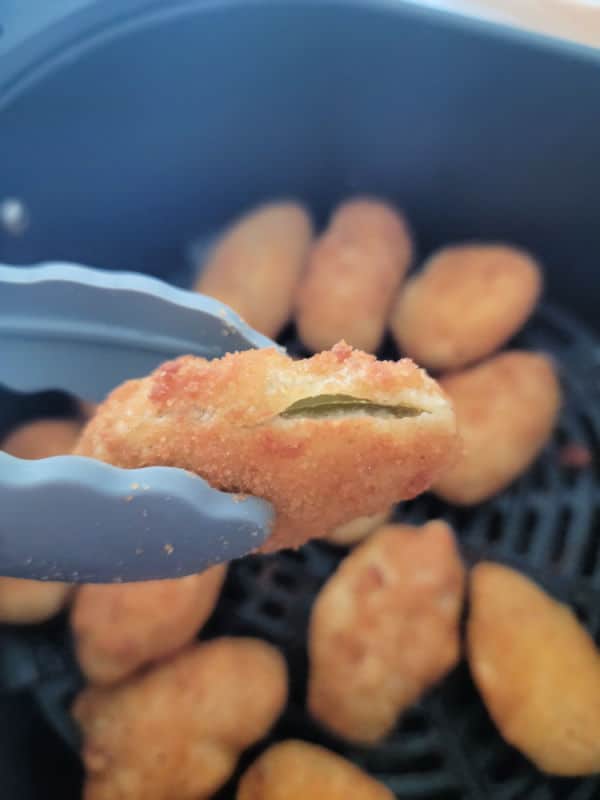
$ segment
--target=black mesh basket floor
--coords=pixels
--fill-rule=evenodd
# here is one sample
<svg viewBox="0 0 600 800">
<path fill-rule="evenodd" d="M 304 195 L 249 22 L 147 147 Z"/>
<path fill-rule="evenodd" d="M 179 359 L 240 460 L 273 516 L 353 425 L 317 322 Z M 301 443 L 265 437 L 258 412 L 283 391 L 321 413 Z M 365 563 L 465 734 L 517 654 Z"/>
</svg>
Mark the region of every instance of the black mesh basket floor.
<svg viewBox="0 0 600 800">
<path fill-rule="evenodd" d="M 357 748 L 331 736 L 303 711 L 307 669 L 306 632 L 313 597 L 347 551 L 327 544 L 313 542 L 298 551 L 248 558 L 233 564 L 216 611 L 202 635 L 208 637 L 224 634 L 259 636 L 279 646 L 288 659 L 291 681 L 290 702 L 269 740 L 296 737 L 320 743 L 348 757 L 388 785 L 402 800 L 583 800 L 600 797 L 600 778 L 572 780 L 545 777 L 500 738 L 488 717 L 463 664 L 421 702 L 403 715 L 393 733 L 376 748 Z M 533 467 L 506 491 L 490 501 L 470 509 L 453 509 L 427 494 L 396 509 L 398 520 L 418 523 L 434 517 L 444 517 L 455 527 L 464 556 L 469 564 L 482 558 L 501 560 L 529 574 L 559 598 L 571 604 L 600 644 L 600 351 L 594 338 L 566 315 L 544 306 L 512 345 L 552 353 L 559 368 L 565 396 L 564 408 L 553 438 Z M 73 655 L 65 618 L 34 628 L 2 628 L 0 635 L 0 677 L 8 689 L 29 689 L 66 748 L 77 749 L 77 733 L 67 713 L 70 701 L 82 683 Z M 568 444 L 581 445 L 593 455 L 590 465 L 576 468 L 563 465 L 560 451 Z M 237 774 L 217 796 L 222 800 L 233 798 L 238 774 L 266 745 L 263 741 L 243 756 Z M 281 340 L 293 354 L 304 355 L 291 327 Z M 389 341 L 380 355 L 398 357 Z"/>
</svg>

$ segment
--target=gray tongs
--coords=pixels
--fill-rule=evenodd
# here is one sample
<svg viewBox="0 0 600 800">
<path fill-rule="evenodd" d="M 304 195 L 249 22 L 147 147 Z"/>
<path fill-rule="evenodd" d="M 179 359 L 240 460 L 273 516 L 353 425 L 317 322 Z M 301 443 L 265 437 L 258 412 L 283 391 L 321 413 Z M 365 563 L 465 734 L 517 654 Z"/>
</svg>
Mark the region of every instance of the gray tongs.
<svg viewBox="0 0 600 800">
<path fill-rule="evenodd" d="M 125 470 L 82 457 L 66 456 L 26 462 L 0 451 L 0 575 L 77 582 L 110 582 L 175 577 L 201 571 L 209 566 L 244 555 L 265 542 L 272 522 L 272 506 L 254 497 L 243 501 L 211 488 L 204 480 L 181 469 L 159 467 Z M 138 274 L 95 270 L 57 263 L 32 268 L 0 266 L 0 384 L 12 390 L 25 393 L 57 388 L 96 403 L 124 380 L 146 375 L 164 361 L 188 353 L 214 359 L 229 351 L 273 346 L 273 342 L 254 331 L 226 306 L 205 296 L 177 289 L 160 281 Z"/>
</svg>

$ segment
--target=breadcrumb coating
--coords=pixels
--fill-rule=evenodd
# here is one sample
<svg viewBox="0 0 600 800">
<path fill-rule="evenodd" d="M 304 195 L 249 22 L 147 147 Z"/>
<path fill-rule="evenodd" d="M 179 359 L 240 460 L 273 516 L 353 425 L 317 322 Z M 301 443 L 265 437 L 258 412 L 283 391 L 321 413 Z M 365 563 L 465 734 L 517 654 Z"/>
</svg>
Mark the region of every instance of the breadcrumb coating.
<svg viewBox="0 0 600 800">
<path fill-rule="evenodd" d="M 434 520 L 421 527 L 405 525 L 388 525 L 381 528 L 343 560 L 316 598 L 309 627 L 309 673 L 308 708 L 314 716 L 338 735 L 357 743 L 374 744 L 390 732 L 402 712 L 457 664 L 460 657 L 459 627 L 465 584 L 465 571 L 451 528 L 442 520 Z"/>
<path fill-rule="evenodd" d="M 413 247 L 410 231 L 404 217 L 392 207 L 380 201 L 368 198 L 356 198 L 341 205 L 334 214 L 328 227 L 313 246 L 305 275 L 300 284 L 296 306 L 296 320 L 300 337 L 306 346 L 314 352 L 329 348 L 342 338 L 368 352 L 374 352 L 381 342 L 390 307 L 412 259 Z"/>
<path fill-rule="evenodd" d="M 600 653 L 593 639 L 570 608 L 554 599 L 533 581 L 509 567 L 483 561 L 473 569 L 471 577 L 470 612 L 467 630 L 468 659 L 472 675 L 488 710 L 503 737 L 546 773 L 567 776 L 580 776 L 600 772 Z"/>
<path fill-rule="evenodd" d="M 83 800 L 206 800 L 230 777 L 242 751 L 266 735 L 285 706 L 287 695 L 287 667 L 277 648 L 257 639 L 222 637 L 191 646 L 170 660 L 115 686 L 85 688 L 76 699 L 72 712 L 83 734 L 82 756 L 86 771 Z"/>
<path fill-rule="evenodd" d="M 395 795 L 386 787 L 348 760 L 320 746 L 299 740 L 287 740 L 272 745 L 249 767 L 240 780 L 235 800 L 394 800 Z"/>
<path fill-rule="evenodd" d="M 436 383 L 410 361 L 385 362 L 340 343 L 331 350 L 298 362 L 276 349 L 249 350 L 210 361 L 188 355 L 163 365 L 147 378 L 126 382 L 111 394 L 84 431 L 75 453 L 130 469 L 153 465 L 180 467 L 196 473 L 220 490 L 263 497 L 275 506 L 275 527 L 262 549 L 266 551 L 299 546 L 312 537 L 319 538 L 354 518 L 375 514 L 398 501 L 416 496 L 438 478 L 454 457 L 457 439 L 453 407 Z M 407 417 L 377 408 L 344 409 L 333 413 L 281 416 L 297 401 L 327 395 L 357 398 L 391 409 L 409 409 Z"/>
</svg>

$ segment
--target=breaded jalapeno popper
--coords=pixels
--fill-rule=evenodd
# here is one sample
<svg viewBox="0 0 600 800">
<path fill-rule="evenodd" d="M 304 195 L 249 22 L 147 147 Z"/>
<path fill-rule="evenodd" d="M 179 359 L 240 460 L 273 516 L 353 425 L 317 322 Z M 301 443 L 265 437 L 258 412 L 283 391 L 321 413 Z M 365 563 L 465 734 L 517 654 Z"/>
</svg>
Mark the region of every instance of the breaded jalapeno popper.
<svg viewBox="0 0 600 800">
<path fill-rule="evenodd" d="M 71 712 L 82 733 L 82 756 L 86 774 L 82 800 L 208 800 L 229 779 L 243 750 L 265 737 L 285 707 L 287 696 L 287 669 L 283 656 L 272 646 L 255 638 L 222 637 L 189 646 L 174 657 L 114 686 L 85 688 L 76 698 Z"/>
<path fill-rule="evenodd" d="M 313 606 L 309 629 L 309 662 L 308 707 L 315 718 L 336 734 L 359 744 L 375 744 L 390 732 L 401 713 L 456 666 L 460 657 L 460 639 L 459 628 L 465 581 L 465 570 L 451 529 L 444 521 L 434 520 L 419 528 L 407 525 L 390 525 L 382 527 L 344 559 L 336 571 L 325 583 Z"/>
<path fill-rule="evenodd" d="M 291 202 L 279 202 L 262 206 L 242 217 L 226 231 L 209 256 L 196 283 L 196 290 L 224 302 L 242 316 L 249 325 L 270 337 L 275 337 L 291 316 L 294 295 L 299 278 L 307 260 L 312 239 L 312 223 L 308 213 L 302 206 Z"/>
<path fill-rule="evenodd" d="M 600 653 L 590 633 L 582 626 L 573 610 L 553 598 L 531 579 L 504 565 L 482 561 L 472 572 L 467 642 L 469 663 L 472 675 L 489 713 L 505 740 L 524 754 L 543 772 L 564 776 L 581 776 L 600 772 Z"/>
<path fill-rule="evenodd" d="M 412 259 L 413 249 L 411 234 L 403 215 L 384 203 L 370 198 L 357 198 L 340 206 L 333 215 L 328 227 L 313 246 L 306 273 L 300 283 L 296 306 L 296 320 L 300 339 L 314 353 L 331 347 L 342 338 L 354 346 L 373 353 L 381 343 L 391 305 Z"/>
<path fill-rule="evenodd" d="M 433 254 L 418 273 L 407 282 L 392 311 L 390 325 L 400 351 L 431 370 L 456 370 L 490 355 L 514 335 L 532 314 L 539 299 L 543 281 L 540 267 L 529 254 L 517 248 L 499 244 L 466 244 L 446 247 Z"/>
<path fill-rule="evenodd" d="M 311 538 L 318 538 L 357 517 L 379 513 L 392 503 L 418 495 L 434 482 L 453 459 L 457 437 L 453 407 L 435 381 L 410 361 L 382 362 L 341 342 L 331 350 L 298 362 L 273 348 L 240 352 L 210 361 L 188 355 L 163 365 L 148 377 L 123 384 L 111 394 L 84 431 L 74 453 L 130 469 L 153 465 L 174 466 L 192 471 L 220 490 L 259 496 L 273 503 L 276 513 L 274 528 L 262 551 L 299 546 Z"/>
<path fill-rule="evenodd" d="M 432 490 L 447 502 L 466 506 L 482 502 L 505 488 L 533 463 L 551 436 L 557 421 L 561 406 L 561 388 L 556 369 L 551 359 L 540 353 L 513 350 L 504 352 L 468 369 L 442 377 L 439 382 L 453 403 L 464 449 L 460 456 L 435 485 Z"/>
<path fill-rule="evenodd" d="M 394 800 L 395 795 L 385 786 L 351 762 L 337 754 L 315 744 L 298 740 L 287 740 L 271 745 L 247 770 L 241 778 L 237 789 L 236 800 Z"/>
</svg>

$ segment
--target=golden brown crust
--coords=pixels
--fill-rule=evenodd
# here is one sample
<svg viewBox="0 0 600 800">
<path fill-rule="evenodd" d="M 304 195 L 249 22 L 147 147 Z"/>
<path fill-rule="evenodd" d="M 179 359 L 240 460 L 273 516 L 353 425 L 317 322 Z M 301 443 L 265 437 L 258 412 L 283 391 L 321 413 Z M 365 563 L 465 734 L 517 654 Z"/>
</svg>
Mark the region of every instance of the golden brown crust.
<svg viewBox="0 0 600 800">
<path fill-rule="evenodd" d="M 542 290 L 542 276 L 539 266 L 528 254 L 516 248 L 504 245 L 483 245 L 471 244 L 448 247 L 433 254 L 420 272 L 407 282 L 392 311 L 390 326 L 401 351 L 430 369 L 439 370 L 457 369 L 490 355 L 502 345 L 523 325 L 534 309 Z"/>
<path fill-rule="evenodd" d="M 470 613 L 467 634 L 468 655 L 471 672 L 489 712 L 503 737 L 535 763 L 540 770 L 553 774 L 571 776 L 600 772 L 600 654 L 588 632 L 581 626 L 571 609 L 553 599 L 531 580 L 507 567 L 490 563 L 481 563 L 472 571 Z"/>
<path fill-rule="evenodd" d="M 146 379 L 128 382 L 113 392 L 86 428 L 75 452 L 123 467 L 176 466 L 195 472 L 219 489 L 262 497 L 272 502 L 277 512 L 275 528 L 263 550 L 298 546 L 310 538 L 320 537 L 355 517 L 373 514 L 399 500 L 417 495 L 439 476 L 454 455 L 456 436 L 453 410 L 435 382 L 409 361 L 383 362 L 340 343 L 333 350 L 303 361 L 295 361 L 274 349 L 244 351 L 211 362 L 187 356 L 162 366 Z M 359 413 L 322 418 L 281 418 L 279 414 L 302 397 L 344 393 L 385 404 L 410 404 L 429 412 L 403 419 Z"/>
<path fill-rule="evenodd" d="M 144 665 L 164 658 L 190 642 L 207 620 L 216 605 L 226 572 L 225 566 L 216 566 L 201 574 L 178 579 L 126 584 L 101 585 L 93 584 L 83 586 L 77 592 L 71 613 L 71 622 L 78 661 L 85 676 L 91 683 L 106 684 L 121 680 Z"/>
<path fill-rule="evenodd" d="M 412 244 L 410 232 L 403 216 L 384 203 L 367 198 L 359 198 L 341 205 L 332 218 L 329 227 L 313 246 L 306 274 L 300 285 L 296 307 L 296 318 L 300 339 L 314 352 L 327 349 L 344 337 L 351 345 L 373 353 L 380 344 L 391 304 L 412 259 Z"/>
<path fill-rule="evenodd" d="M 231 307 L 251 326 L 273 339 L 291 316 L 294 292 L 307 259 L 312 236 L 312 225 L 308 213 L 300 205 L 289 202 L 280 202 L 262 206 L 244 216 L 225 232 L 208 259 L 195 286 L 196 290 L 217 299 Z"/>
<path fill-rule="evenodd" d="M 299 740 L 286 740 L 271 746 L 249 767 L 240 780 L 235 800 L 394 800 L 394 795 L 390 790 L 349 761 L 322 747 Z"/>
<path fill-rule="evenodd" d="M 464 591 L 465 573 L 450 527 L 442 521 L 432 521 L 421 528 L 405 525 L 384 526 L 345 558 L 319 594 L 314 605 L 309 628 L 309 653 L 310 663 L 308 705 L 312 714 L 337 734 L 357 743 L 376 743 L 392 729 L 400 713 L 457 664 L 460 655 L 459 624 Z"/>
<path fill-rule="evenodd" d="M 454 504 L 467 505 L 480 502 L 502 490 L 518 477 L 535 459 L 546 443 L 555 427 L 561 404 L 560 386 L 551 361 L 541 354 L 519 351 L 508 351 L 463 372 L 440 379 L 440 384 L 453 402 L 463 446 L 462 456 L 442 476 L 434 486 L 435 493 Z"/>
<path fill-rule="evenodd" d="M 223 637 L 189 647 L 174 658 L 116 686 L 86 688 L 75 700 L 73 714 L 83 733 L 82 755 L 87 774 L 83 800 L 203 800 L 210 797 L 230 777 L 241 751 L 266 735 L 285 705 L 287 692 L 287 674 L 284 660 L 274 647 L 255 639 Z"/>
</svg>

